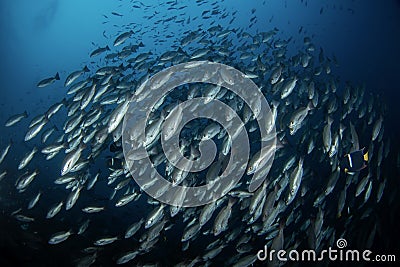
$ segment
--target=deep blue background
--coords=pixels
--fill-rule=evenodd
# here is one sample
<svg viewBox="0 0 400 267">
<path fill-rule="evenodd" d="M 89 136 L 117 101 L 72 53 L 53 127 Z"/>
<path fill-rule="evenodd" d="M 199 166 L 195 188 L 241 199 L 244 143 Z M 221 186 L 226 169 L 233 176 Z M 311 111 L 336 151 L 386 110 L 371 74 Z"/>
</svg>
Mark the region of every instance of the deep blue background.
<svg viewBox="0 0 400 267">
<path fill-rule="evenodd" d="M 95 48 L 92 43 L 102 46 L 111 44 L 118 32 L 123 31 L 121 26 L 132 22 L 139 23 L 143 28 L 148 26 L 140 11 L 131 8 L 132 4 L 128 1 L 90 0 L 81 1 L 77 0 L 36 0 L 0 1 L 0 50 L 2 54 L 0 65 L 1 105 L 0 121 L 5 121 L 9 115 L 25 110 L 36 113 L 46 110 L 47 103 L 62 99 L 65 90 L 62 86 L 64 79 L 70 72 L 80 68 L 89 62 L 89 53 Z M 297 32 L 302 25 L 307 36 L 313 36 L 316 47 L 323 47 L 327 56 L 336 55 L 341 68 L 333 69 L 342 79 L 366 84 L 367 89 L 382 95 L 382 99 L 391 107 L 391 113 L 398 113 L 399 85 L 398 80 L 400 68 L 400 2 L 393 0 L 380 1 L 368 0 L 350 1 L 346 0 L 336 1 L 294 1 L 266 0 L 264 5 L 259 1 L 225 1 L 221 6 L 226 6 L 228 11 L 238 10 L 234 26 L 245 27 L 249 24 L 251 8 L 256 8 L 257 24 L 251 28 L 250 32 L 255 30 L 266 31 L 276 27 L 286 36 L 291 36 L 301 45 L 304 35 Z M 62 81 L 52 86 L 41 89 L 34 86 L 43 78 L 54 75 L 59 70 Z M 192 18 L 206 9 L 207 5 L 203 5 L 201 10 L 195 8 L 194 1 L 178 1 L 187 4 L 186 14 Z M 158 35 L 153 31 L 133 38 L 143 38 L 147 49 L 153 49 L 153 41 Z M 179 26 L 166 29 L 178 36 L 184 29 Z M 196 28 L 201 19 L 193 20 L 187 29 Z M 121 17 L 110 15 L 112 10 L 125 15 Z M 163 1 L 145 1 L 147 5 L 163 3 Z M 105 30 L 110 39 L 105 39 L 101 33 Z M 165 6 L 160 5 L 159 12 L 166 12 Z M 174 11 L 169 11 L 166 16 L 172 16 Z M 164 30 L 160 23 L 160 32 Z M 392 121 L 398 116 L 391 116 Z M 164 45 L 165 51 L 170 47 Z M 107 20 L 103 15 L 109 16 Z"/>
<path fill-rule="evenodd" d="M 144 18 L 141 11 L 133 9 L 131 1 L 101 0 L 40 0 L 36 1 L 24 0 L 0 1 L 0 49 L 1 53 L 0 68 L 0 126 L 10 115 L 27 110 L 30 115 L 29 119 L 21 122 L 20 126 L 8 128 L 1 126 L 0 148 L 5 147 L 11 138 L 15 141 L 31 149 L 31 144 L 24 145 L 22 141 L 31 118 L 36 115 L 45 112 L 49 106 L 65 97 L 66 90 L 63 86 L 66 76 L 73 71 L 80 69 L 85 65 L 89 65 L 92 71 L 105 64 L 97 59 L 90 59 L 89 55 L 96 47 L 108 45 L 112 48 L 112 42 L 117 35 L 127 29 L 122 26 L 133 22 L 138 24 L 142 31 L 134 34 L 130 41 L 137 44 L 140 39 L 145 44 L 144 51 L 152 51 L 159 55 L 170 49 L 169 42 L 158 45 L 156 41 L 167 34 L 172 34 L 178 38 L 184 31 L 195 29 L 204 22 L 204 30 L 209 29 L 209 21 L 205 22 L 201 20 L 201 12 L 211 6 L 207 3 L 198 9 L 194 1 L 178 1 L 189 6 L 180 13 L 186 12 L 184 19 L 190 16 L 192 22 L 184 27 L 172 23 L 167 27 L 161 23 L 155 26 L 156 30 L 150 30 L 153 26 Z M 245 1 L 225 1 L 220 5 L 230 12 L 237 11 L 233 25 L 221 25 L 230 28 L 244 27 L 247 32 L 267 31 L 277 27 L 280 31 L 280 36 L 286 39 L 293 37 L 292 52 L 303 46 L 303 37 L 308 36 L 313 37 L 313 42 L 317 49 L 322 46 L 327 57 L 332 58 L 335 54 L 340 67 L 332 67 L 333 74 L 340 77 L 341 81 L 351 81 L 355 84 L 365 84 L 367 90 L 380 95 L 380 100 L 388 105 L 385 127 L 385 131 L 395 137 L 400 132 L 399 119 L 400 109 L 398 104 L 400 97 L 399 79 L 400 65 L 400 2 L 393 0 L 378 1 L 374 0 L 360 0 L 354 1 L 342 0 L 334 1 L 266 0 L 264 6 L 262 1 L 249 0 Z M 53 76 L 56 72 L 60 72 L 61 80 L 50 86 L 43 88 L 36 88 L 37 82 L 47 77 Z M 174 15 L 174 11 L 167 11 L 163 1 L 142 1 L 146 4 L 160 6 L 157 10 L 167 18 Z M 247 30 L 252 8 L 256 8 L 257 24 Z M 48 190 L 55 201 L 60 199 L 59 192 Z M 397 138 L 392 138 L 393 151 L 398 144 Z M 124 17 L 112 16 L 112 11 L 120 13 Z M 18 162 L 22 155 L 10 155 Z M 45 166 L 58 171 L 60 166 Z M 302 33 L 298 33 L 300 27 L 304 27 Z M 104 30 L 107 38 L 103 37 Z"/>
</svg>

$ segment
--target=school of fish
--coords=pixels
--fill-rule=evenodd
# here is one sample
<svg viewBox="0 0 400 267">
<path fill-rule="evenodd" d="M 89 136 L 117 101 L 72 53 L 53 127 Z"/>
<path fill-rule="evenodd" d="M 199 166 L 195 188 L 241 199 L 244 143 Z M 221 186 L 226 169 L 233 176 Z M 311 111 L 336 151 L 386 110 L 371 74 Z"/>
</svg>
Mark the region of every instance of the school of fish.
<svg viewBox="0 0 400 267">
<path fill-rule="evenodd" d="M 398 167 L 400 156 L 391 151 L 391 140 L 385 132 L 385 105 L 364 86 L 341 81 L 334 73 L 339 64 L 334 56 L 328 56 L 307 35 L 297 51 L 290 49 L 292 38 L 284 39 L 277 28 L 254 32 L 248 30 L 258 20 L 253 9 L 249 27 L 236 28 L 223 26 L 219 21 L 226 21 L 229 26 L 235 18 L 235 13 L 222 9 L 218 1 L 210 3 L 213 9 L 204 11 L 199 19 L 176 15 L 167 18 L 150 11 L 154 8 L 133 0 L 133 10 L 144 10 L 145 18 L 157 24 L 189 24 L 191 19 L 209 21 L 197 30 L 183 27 L 179 35 L 168 37 L 173 44 L 171 49 L 163 53 L 147 50 L 145 41 L 140 38 L 143 31 L 153 31 L 138 24 L 123 25 L 126 30 L 120 32 L 90 53 L 90 59 L 102 59 L 85 65 L 63 78 L 58 72 L 54 76 L 38 82 L 36 90 L 54 86 L 64 87 L 65 97 L 52 105 L 42 114 L 19 113 L 12 116 L 4 123 L 5 127 L 16 127 L 29 120 L 24 137 L 26 154 L 14 156 L 13 151 L 20 143 L 14 139 L 0 149 L 0 184 L 10 184 L 15 188 L 9 193 L 18 200 L 9 216 L 25 231 L 34 231 L 46 245 L 69 249 L 72 256 L 62 259 L 75 266 L 95 266 L 104 261 L 110 264 L 198 266 L 249 266 L 257 261 L 257 252 L 265 245 L 272 249 L 312 248 L 318 251 L 334 244 L 339 237 L 357 241 L 353 246 L 371 247 L 380 227 L 370 221 L 382 201 L 395 206 L 393 193 L 384 197 L 391 179 L 386 161 L 391 157 L 397 158 Z M 196 173 L 183 172 L 168 162 L 161 147 L 161 134 L 167 139 L 171 133 L 162 131 L 167 115 L 181 102 L 198 97 L 217 99 L 231 107 L 240 117 L 245 125 L 251 145 L 251 156 L 246 168 L 246 175 L 226 196 L 204 206 L 187 208 L 160 203 L 143 192 L 131 176 L 122 151 L 122 122 L 133 95 L 139 95 L 145 98 L 152 92 L 140 92 L 140 85 L 157 72 L 175 64 L 205 60 L 226 64 L 241 71 L 259 87 L 270 105 L 271 113 L 268 125 L 257 125 L 255 112 L 235 94 L 220 86 L 195 83 L 178 87 L 155 106 L 146 127 L 147 133 L 144 145 L 159 173 L 175 184 L 196 186 L 216 179 L 224 171 L 231 149 L 231 138 L 219 124 L 207 119 L 193 120 L 180 133 L 180 150 L 188 157 L 198 157 L 200 141 L 205 138 L 213 139 L 218 146 L 218 155 L 206 170 Z M 353 175 L 344 173 L 339 163 L 344 155 L 364 147 L 369 151 L 368 167 Z M 259 158 L 259 127 L 266 127 L 268 133 L 275 127 L 277 136 L 274 159 Z M 248 185 L 255 170 L 273 159 L 272 167 L 261 186 L 254 192 L 249 192 Z M 184 12 L 186 5 L 177 1 L 166 1 L 165 5 L 171 10 Z M 373 226 L 367 232 L 356 231 L 359 226 L 366 223 Z M 206 0 L 195 0 L 198 7 L 210 2 Z M 123 16 L 120 12 L 113 12 L 114 17 Z M 146 187 L 151 187 L 153 182 L 150 178 Z M 47 230 L 36 230 L 44 224 Z M 173 124 L 180 120 L 174 117 Z"/>
</svg>

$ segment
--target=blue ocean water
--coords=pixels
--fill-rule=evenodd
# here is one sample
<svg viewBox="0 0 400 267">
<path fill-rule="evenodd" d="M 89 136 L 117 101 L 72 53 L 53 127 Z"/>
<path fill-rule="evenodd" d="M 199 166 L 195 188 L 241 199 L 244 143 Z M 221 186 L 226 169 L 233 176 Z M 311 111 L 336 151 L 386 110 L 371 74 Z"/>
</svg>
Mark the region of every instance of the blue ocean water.
<svg viewBox="0 0 400 267">
<path fill-rule="evenodd" d="M 290 38 L 289 52 L 296 53 L 303 45 L 304 36 L 310 37 L 317 50 L 321 47 L 327 57 L 336 58 L 339 66 L 331 68 L 342 84 L 348 81 L 366 86 L 366 94 L 378 95 L 379 102 L 385 104 L 385 132 L 391 139 L 391 165 L 398 164 L 400 128 L 398 122 L 400 96 L 398 78 L 400 67 L 400 1 L 345 1 L 270 0 L 260 1 L 206 1 L 200 6 L 194 1 L 176 1 L 177 6 L 187 6 L 179 10 L 168 8 L 175 5 L 161 0 L 141 1 L 142 5 L 150 6 L 150 12 L 131 6 L 140 5 L 140 1 L 72 0 L 43 0 L 37 1 L 17 0 L 0 2 L 0 40 L 1 56 L 0 84 L 1 88 L 0 117 L 1 130 L 0 148 L 6 147 L 10 140 L 16 145 L 0 168 L 8 170 L 8 176 L 0 184 L 1 193 L 0 200 L 2 212 L 2 232 L 15 232 L 15 237 L 5 238 L 2 247 L 8 247 L 8 255 L 1 256 L 6 264 L 13 263 L 17 265 L 54 265 L 59 256 L 60 265 L 72 263 L 74 258 L 81 257 L 73 242 L 54 248 L 47 244 L 48 237 L 56 231 L 43 230 L 49 228 L 68 230 L 68 225 L 80 225 L 75 220 L 80 214 L 80 210 L 70 210 L 61 220 L 51 222 L 37 215 L 35 225 L 24 232 L 16 221 L 8 215 L 22 205 L 26 206 L 32 195 L 18 194 L 12 191 L 16 179 L 21 173 L 14 168 L 26 152 L 33 148 L 34 142 L 23 142 L 30 120 L 37 115 L 45 113 L 48 107 L 66 97 L 65 79 L 71 72 L 82 69 L 86 64 L 92 71 L 107 64 L 102 57 L 90 58 L 89 54 L 96 48 L 108 45 L 113 53 L 118 50 L 112 44 L 116 36 L 134 26 L 142 30 L 138 33 L 134 32 L 130 42 L 135 45 L 141 41 L 144 45 L 143 51 L 150 51 L 156 55 L 176 49 L 173 39 L 182 39 L 186 31 L 205 30 L 216 25 L 231 29 L 241 29 L 252 34 L 277 28 L 279 37 L 286 40 Z M 90 233 L 79 241 L 90 247 L 91 242 L 103 233 L 109 235 L 120 232 L 118 228 L 124 229 L 133 221 L 145 217 L 147 213 L 138 201 L 134 214 L 128 210 L 122 211 L 116 210 L 105 217 L 101 214 L 95 214 L 90 220 L 99 222 L 97 232 Z M 65 192 L 50 182 L 31 184 L 32 192 L 43 190 L 45 198 L 41 200 L 50 204 L 37 207 L 37 214 L 45 213 Z M 58 157 L 56 161 L 47 161 L 43 158 L 35 158 L 33 166 L 45 174 L 41 178 L 51 180 L 58 178 L 62 157 Z M 103 196 L 107 189 L 100 186 L 92 195 L 82 195 L 79 202 L 103 205 L 108 205 L 108 197 Z M 171 257 L 172 250 L 151 253 L 146 259 L 162 257 L 172 259 L 163 263 L 178 263 L 186 257 L 177 244 L 179 252 Z M 394 235 L 378 244 L 388 243 L 388 247 L 399 246 L 394 236 L 399 235 L 389 218 L 381 228 Z M 3 127 L 9 116 L 25 111 L 30 115 L 27 119 L 13 127 Z M 36 86 L 41 79 L 54 76 L 58 72 L 62 80 L 41 89 Z M 111 264 L 108 258 L 114 258 L 119 249 L 116 245 L 112 250 L 103 253 L 97 266 Z M 203 11 L 212 10 L 217 5 L 218 15 L 205 19 L 201 15 Z M 399 207 L 383 206 L 381 215 L 400 211 Z M 172 234 L 167 236 L 171 243 L 180 244 L 180 236 Z M 64 121 L 59 117 L 50 123 L 61 129 Z M 94 162 L 94 169 L 106 168 L 104 162 Z M 22 252 L 30 256 L 21 260 L 17 259 Z M 388 176 L 398 177 L 399 173 L 394 170 Z M 124 239 L 122 247 L 129 247 L 129 242 Z M 228 14 L 228 19 L 220 19 L 222 13 Z M 183 222 L 178 221 L 179 228 L 184 228 Z M 29 245 L 24 246 L 24 239 L 29 240 Z M 190 250 L 191 256 L 196 257 L 196 253 Z M 65 255 L 66 251 L 72 251 L 72 255 Z M 255 23 L 249 20 L 256 15 Z M 123 222 L 126 217 L 130 218 L 129 222 Z M 14 203 L 3 203 L 5 199 Z M 112 15 L 115 11 L 122 16 Z M 228 251 L 223 257 L 231 256 Z M 152 14 L 159 19 L 151 19 Z M 234 22 L 228 24 L 232 17 Z M 172 21 L 164 21 L 172 17 Z M 44 183 L 46 189 L 41 189 Z"/>
</svg>

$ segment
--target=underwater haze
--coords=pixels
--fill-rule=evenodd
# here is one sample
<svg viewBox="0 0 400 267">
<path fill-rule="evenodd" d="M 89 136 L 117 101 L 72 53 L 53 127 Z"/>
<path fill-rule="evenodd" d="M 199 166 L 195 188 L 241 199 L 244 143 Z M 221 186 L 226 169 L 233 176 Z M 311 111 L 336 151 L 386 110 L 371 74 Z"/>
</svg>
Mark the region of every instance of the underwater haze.
<svg viewBox="0 0 400 267">
<path fill-rule="evenodd" d="M 6 266 L 111 266 L 123 264 L 130 266 L 290 266 L 302 263 L 260 259 L 256 253 L 265 248 L 285 251 L 312 249 L 318 253 L 330 247 L 372 251 L 372 257 L 385 254 L 388 260 L 398 258 L 400 232 L 398 228 L 400 158 L 399 127 L 400 17 L 400 0 L 372 1 L 253 0 L 243 1 L 190 0 L 185 1 L 163 0 L 136 1 L 120 0 L 42 0 L 38 1 L 16 0 L 0 2 L 1 91 L 0 114 L 0 265 Z M 158 173 L 175 186 L 196 187 L 218 180 L 230 169 L 231 164 L 244 172 L 240 182 L 230 185 L 225 194 L 204 205 L 189 205 L 192 200 L 177 190 L 172 206 L 158 198 L 168 195 L 167 188 L 156 184 L 154 172 Z M 180 103 L 207 96 L 202 104 L 192 104 L 188 112 L 207 109 L 210 102 L 218 101 L 231 109 L 243 123 L 249 150 L 237 143 L 226 125 L 217 119 L 220 109 L 208 109 L 214 118 L 195 118 L 175 132 L 185 110 L 180 110 Z M 213 140 L 217 155 L 203 171 L 184 171 L 166 158 L 163 138 L 177 133 L 181 159 L 202 160 L 202 145 L 206 139 Z M 195 81 L 214 80 L 216 84 L 195 82 L 180 85 L 161 97 L 161 86 L 180 79 L 167 68 L 184 65 L 182 73 L 193 71 Z M 268 104 L 267 110 L 253 91 L 245 92 L 245 99 L 230 88 L 237 84 L 232 68 L 241 72 L 240 78 L 255 84 Z M 150 102 L 156 106 L 147 107 L 151 115 L 142 123 L 130 119 L 138 114 L 134 109 Z M 146 151 L 151 164 L 144 167 L 141 155 L 129 150 L 136 146 Z M 333 266 L 339 262 L 326 258 L 314 265 Z M 215 71 L 201 69 L 217 63 L 230 66 L 224 71 L 220 64 Z M 244 164 L 230 161 L 237 153 L 248 161 Z M 339 263 L 346 266 L 364 266 L 367 261 Z M 168 76 L 160 81 L 154 75 L 163 71 Z M 268 149 L 264 156 L 261 148 L 266 142 Z M 346 240 L 346 246 L 339 247 L 339 240 Z M 201 201 L 208 196 L 194 195 Z M 258 187 L 250 190 L 256 180 Z"/>
</svg>

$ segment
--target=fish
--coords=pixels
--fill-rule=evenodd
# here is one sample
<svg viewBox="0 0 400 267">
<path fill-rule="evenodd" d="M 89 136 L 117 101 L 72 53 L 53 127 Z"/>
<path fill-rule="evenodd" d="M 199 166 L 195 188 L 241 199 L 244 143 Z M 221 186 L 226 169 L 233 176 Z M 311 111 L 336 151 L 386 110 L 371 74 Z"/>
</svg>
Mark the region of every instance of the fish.
<svg viewBox="0 0 400 267">
<path fill-rule="evenodd" d="M 8 127 L 12 126 L 16 124 L 25 118 L 29 117 L 28 116 L 28 115 L 27 111 L 24 111 L 24 112 L 20 114 L 16 114 L 12 116 L 6 121 L 5 126 Z"/>
<path fill-rule="evenodd" d="M 140 229 L 144 222 L 144 218 L 143 218 L 137 222 L 134 223 L 128 227 L 125 233 L 125 236 L 124 236 L 126 239 L 132 237 Z"/>
<path fill-rule="evenodd" d="M 131 101 L 127 100 L 122 103 L 111 113 L 110 118 L 108 123 L 107 132 L 110 133 L 114 131 L 118 126 L 121 122 L 123 118 L 129 107 L 130 102 Z"/>
<path fill-rule="evenodd" d="M 88 228 L 90 223 L 90 219 L 88 219 L 84 221 L 81 225 L 78 230 L 78 233 L 76 234 L 80 235 L 84 233 L 87 229 Z"/>
<path fill-rule="evenodd" d="M 58 72 L 57 72 L 54 77 L 47 78 L 42 80 L 39 83 L 38 81 L 37 87 L 42 88 L 50 85 L 54 83 L 55 81 L 60 80 L 60 77 Z"/>
<path fill-rule="evenodd" d="M 261 169 L 269 162 L 272 157 L 274 152 L 279 148 L 279 145 L 272 145 L 264 149 L 262 149 L 255 154 L 254 155 L 250 160 L 246 171 L 247 175 L 250 175 L 256 172 Z"/>
<path fill-rule="evenodd" d="M 60 151 L 65 148 L 66 148 L 66 143 L 60 143 L 62 144 L 57 143 L 55 144 L 49 145 L 43 148 L 42 147 L 41 153 L 46 154 L 56 153 Z"/>
<path fill-rule="evenodd" d="M 27 223 L 34 222 L 35 220 L 34 218 L 26 216 L 22 214 L 16 214 L 15 217 L 17 220 L 22 222 Z"/>
<path fill-rule="evenodd" d="M 330 175 L 327 186 L 325 190 L 325 195 L 329 195 L 333 190 L 337 182 L 340 177 L 340 169 L 339 167 Z"/>
<path fill-rule="evenodd" d="M 84 144 L 80 144 L 79 147 L 69 153 L 65 158 L 63 162 L 61 172 L 61 176 L 63 176 L 68 173 L 72 169 L 79 159 L 83 150 L 84 150 L 86 146 Z"/>
<path fill-rule="evenodd" d="M 124 253 L 121 257 L 117 259 L 116 263 L 119 264 L 124 264 L 134 259 L 139 253 L 139 251 L 131 251 Z"/>
<path fill-rule="evenodd" d="M 204 206 L 201 211 L 199 218 L 199 222 L 200 226 L 201 227 L 207 223 L 211 218 L 214 212 L 217 207 L 215 201 Z"/>
<path fill-rule="evenodd" d="M 28 209 L 31 209 L 35 207 L 39 200 L 42 194 L 42 193 L 40 190 L 31 200 L 28 205 Z"/>
<path fill-rule="evenodd" d="M 331 135 L 331 126 L 333 122 L 333 120 L 332 118 L 328 116 L 327 119 L 327 124 L 324 126 L 323 131 L 323 138 L 324 150 L 327 154 L 328 153 L 331 147 L 332 138 Z"/>
<path fill-rule="evenodd" d="M 83 69 L 81 70 L 75 71 L 68 75 L 65 81 L 64 86 L 65 87 L 69 86 L 70 85 L 83 74 L 86 72 L 90 72 L 89 68 L 85 65 Z M 97 52 L 93 54 L 92 52 L 91 56 L 93 56 L 100 51 L 97 51 Z"/>
<path fill-rule="evenodd" d="M 354 126 L 351 122 L 350 122 L 351 138 L 352 145 L 351 152 L 356 151 L 360 149 L 359 146 L 359 140 L 358 135 Z"/>
<path fill-rule="evenodd" d="M 264 206 L 263 203 L 264 199 L 266 195 L 267 184 L 268 183 L 264 182 L 262 187 L 261 187 L 258 189 L 257 190 L 252 197 L 251 200 L 249 207 L 249 212 L 250 214 L 254 214 L 258 206 Z"/>
<path fill-rule="evenodd" d="M 0 181 L 2 181 L 7 174 L 7 173 L 6 169 L 4 172 L 3 170 L 0 174 Z"/>
<path fill-rule="evenodd" d="M 270 78 L 270 82 L 273 86 L 275 84 L 280 80 L 282 71 L 282 67 L 280 66 L 277 67 L 272 70 L 272 73 Z"/>
<path fill-rule="evenodd" d="M 214 222 L 213 231 L 214 236 L 216 236 L 220 234 L 227 229 L 228 225 L 229 218 L 231 217 L 232 207 L 236 202 L 236 200 L 231 198 L 232 199 L 229 199 L 228 203 L 217 215 Z"/>
<path fill-rule="evenodd" d="M 100 47 L 94 50 L 90 53 L 90 57 L 94 57 L 99 55 L 107 51 L 111 51 L 110 50 L 109 46 L 104 46 L 106 47 Z"/>
<path fill-rule="evenodd" d="M 11 139 L 9 143 L 4 149 L 1 150 L 0 155 L 0 165 L 3 162 L 9 151 L 11 147 L 13 142 L 12 141 Z"/>
<path fill-rule="evenodd" d="M 286 199 L 286 205 L 289 205 L 293 200 L 297 194 L 298 190 L 299 190 L 303 175 L 303 168 L 304 158 L 300 158 L 300 159 L 297 166 L 293 171 L 290 176 L 289 194 L 288 195 Z"/>
<path fill-rule="evenodd" d="M 45 117 L 41 120 L 41 121 L 31 127 L 30 127 L 25 136 L 24 141 L 28 141 L 32 139 L 38 135 L 38 134 L 49 121 L 49 119 Z"/>
<path fill-rule="evenodd" d="M 181 239 L 181 242 L 185 242 L 193 238 L 199 232 L 201 228 L 199 223 L 195 223 L 195 224 L 190 226 L 186 229 L 185 229 Z"/>
<path fill-rule="evenodd" d="M 35 177 L 39 174 L 39 170 L 37 169 L 32 172 L 33 173 L 26 172 L 21 176 L 20 176 L 16 182 L 16 189 L 20 191 L 18 192 L 22 192 L 25 191 L 30 184 L 31 184 Z"/>
<path fill-rule="evenodd" d="M 63 242 L 69 238 L 69 236 L 73 233 L 70 229 L 69 231 L 64 231 L 58 232 L 52 235 L 49 240 L 48 243 L 52 245 L 58 244 L 62 242 Z"/>
<path fill-rule="evenodd" d="M 373 130 L 371 140 L 374 141 L 375 141 L 379 134 L 382 126 L 383 118 L 381 115 L 378 120 L 375 123 L 373 127 Z"/>
<path fill-rule="evenodd" d="M 155 224 L 159 222 L 162 218 L 164 215 L 164 209 L 165 205 L 164 204 L 160 204 L 159 207 L 155 208 L 148 216 L 148 217 L 145 222 L 145 229 L 147 229 L 151 227 Z"/>
<path fill-rule="evenodd" d="M 358 184 L 356 188 L 355 196 L 358 197 L 364 190 L 369 181 L 370 177 L 369 175 L 366 175 Z"/>
<path fill-rule="evenodd" d="M 314 107 L 311 101 L 310 103 L 306 106 L 308 107 L 303 107 L 298 109 L 292 114 L 289 124 L 290 134 L 293 135 L 303 126 L 303 123 L 310 110 L 312 110 Z"/>
<path fill-rule="evenodd" d="M 48 219 L 52 218 L 60 212 L 63 205 L 64 205 L 64 201 L 62 201 L 56 204 L 52 207 L 51 207 L 46 216 L 47 220 Z"/>
<path fill-rule="evenodd" d="M 123 15 L 116 12 L 111 12 L 111 14 L 117 16 L 122 17 Z"/>
<path fill-rule="evenodd" d="M 97 213 L 104 210 L 106 208 L 104 207 L 97 207 L 89 206 L 91 207 L 86 207 L 82 209 L 83 212 L 88 213 Z"/>
<path fill-rule="evenodd" d="M 101 238 L 97 240 L 93 243 L 96 246 L 104 246 L 112 243 L 116 241 L 117 239 L 118 241 L 118 237 L 103 237 L 105 238 Z"/>
<path fill-rule="evenodd" d="M 62 70 L 68 75 L 56 94 L 51 92 L 47 103 L 43 102 L 38 110 L 29 110 L 30 122 L 25 124 L 27 113 L 4 114 L 6 127 L 19 126 L 5 129 L 0 154 L 0 187 L 8 190 L 0 198 L 0 203 L 7 203 L 3 209 L 17 228 L 21 227 L 27 236 L 23 241 L 27 252 L 42 253 L 30 244 L 29 235 L 35 231 L 35 236 L 79 256 L 64 258 L 65 264 L 82 266 L 119 264 L 146 265 L 212 266 L 220 264 L 238 266 L 256 265 L 258 244 L 266 244 L 269 249 L 295 249 L 307 246 L 318 251 L 335 243 L 338 238 L 346 238 L 353 247 L 384 240 L 381 245 L 388 246 L 378 225 L 383 218 L 379 206 L 395 207 L 396 192 L 390 169 L 397 168 L 400 157 L 389 138 L 385 102 L 362 86 L 337 76 L 339 66 L 336 57 L 327 53 L 302 26 L 296 28 L 302 40 L 289 36 L 285 38 L 277 28 L 264 30 L 256 27 L 261 18 L 257 8 L 251 7 L 246 27 L 237 27 L 236 12 L 226 8 L 218 1 L 196 0 L 192 5 L 202 11 L 197 16 L 186 13 L 191 6 L 175 1 L 160 2 L 157 11 L 151 10 L 156 6 L 135 1 L 123 12 L 112 12 L 114 16 L 127 17 L 129 10 L 136 9 L 149 24 L 121 21 L 106 29 L 101 29 L 104 43 L 99 40 L 92 42 L 94 48 L 72 71 Z M 239 155 L 244 164 L 236 167 L 245 174 L 239 180 L 228 183 L 225 195 L 204 205 L 189 207 L 187 198 L 206 199 L 225 187 L 217 183 L 226 170 L 230 171 L 239 161 L 231 160 L 231 155 Z M 364 169 L 354 173 L 343 172 L 341 158 L 359 150 L 361 146 L 369 149 Z M 184 167 L 193 167 L 202 156 L 205 142 L 214 143 L 217 152 L 208 165 L 198 172 L 191 172 L 177 168 L 181 158 L 189 159 Z M 271 112 L 264 112 L 262 102 L 246 87 L 242 97 L 227 87 L 241 86 L 237 79 L 254 83 L 267 100 Z M 174 206 L 156 199 L 167 194 L 168 187 L 157 183 L 156 172 L 178 189 L 171 198 Z M 212 84 L 198 82 L 179 85 L 166 94 L 159 93 L 163 85 L 173 82 L 183 83 L 191 72 L 197 81 L 214 80 Z M 126 132 L 126 118 L 135 114 L 135 107 L 149 112 L 146 120 L 132 120 L 131 131 Z M 226 122 L 206 117 L 183 122 L 193 111 L 212 111 Z M 249 146 L 249 155 L 240 155 L 244 150 L 236 140 L 241 129 L 247 132 Z M 179 148 L 167 157 L 162 143 L 170 141 L 179 136 Z M 209 191 L 191 195 L 183 189 L 213 184 L 217 185 Z M 200 69 L 205 62 L 223 63 L 231 68 Z M 150 257 L 167 248 L 166 253 L 182 251 L 167 259 Z M 209 108 L 212 103 L 222 103 L 232 109 L 232 113 Z M 204 97 L 203 102 L 184 108 L 180 103 Z M 144 150 L 137 154 L 126 150 L 130 142 Z M 168 66 L 183 66 L 181 72 L 173 73 Z M 243 124 L 242 128 L 233 125 L 235 115 Z M 25 136 L 20 141 L 14 132 L 20 129 Z M 43 83 L 46 87 L 57 80 L 54 76 Z M 134 179 L 148 176 L 140 187 Z M 150 110 L 143 105 L 156 96 Z M 15 176 L 14 187 L 8 188 L 6 183 Z M 360 231 L 372 225 L 374 233 Z M 199 28 L 184 27 L 192 23 L 199 24 Z M 43 229 L 43 217 L 50 223 Z M 386 221 L 396 221 L 389 213 Z M 114 18 L 105 15 L 108 24 Z M 164 9 L 177 14 L 166 15 Z M 163 69 L 165 76 L 156 76 Z M 259 134 L 267 131 L 266 138 Z"/>
<path fill-rule="evenodd" d="M 282 86 L 281 99 L 284 99 L 288 97 L 293 91 L 296 86 L 298 80 L 297 77 L 294 77 L 285 82 L 284 83 Z"/>
<path fill-rule="evenodd" d="M 126 195 L 120 198 L 115 205 L 117 207 L 121 207 L 128 204 L 129 203 L 134 200 L 138 196 L 137 192 L 133 192 L 133 193 Z"/>
<path fill-rule="evenodd" d="M 38 150 L 37 147 L 34 147 L 30 152 L 26 154 L 19 164 L 18 166 L 18 170 L 24 169 L 29 163 L 31 161 Z"/>
<path fill-rule="evenodd" d="M 119 35 L 115 40 L 113 44 L 115 46 L 121 45 L 122 44 L 129 38 L 130 38 L 133 33 L 132 29 L 131 31 L 125 32 Z"/>
<path fill-rule="evenodd" d="M 82 187 L 78 187 L 74 190 L 72 190 L 67 199 L 66 206 L 66 210 L 68 210 L 72 208 L 75 204 L 80 195 L 80 194 Z"/>
<path fill-rule="evenodd" d="M 53 127 L 51 128 L 50 128 L 46 130 L 42 133 L 41 139 L 42 143 L 46 143 L 47 141 L 50 137 L 55 131 L 58 131 L 58 128 L 54 127 Z"/>
</svg>

